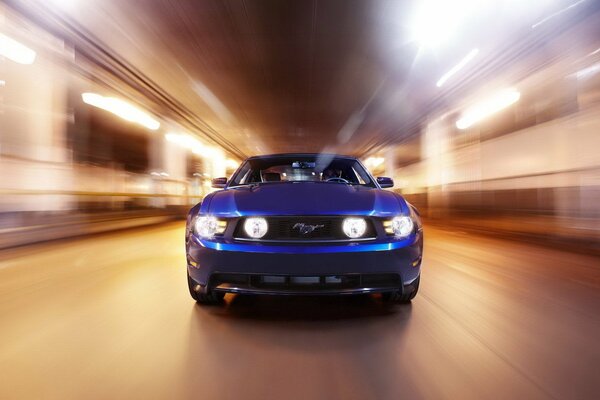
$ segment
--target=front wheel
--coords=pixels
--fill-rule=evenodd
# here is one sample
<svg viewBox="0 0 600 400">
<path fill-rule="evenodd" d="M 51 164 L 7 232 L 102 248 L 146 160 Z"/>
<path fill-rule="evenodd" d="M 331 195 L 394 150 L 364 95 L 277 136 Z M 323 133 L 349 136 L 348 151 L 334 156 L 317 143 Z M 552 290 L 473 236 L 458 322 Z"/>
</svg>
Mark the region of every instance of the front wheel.
<svg viewBox="0 0 600 400">
<path fill-rule="evenodd" d="M 388 292 L 382 293 L 382 301 L 385 303 L 394 303 L 405 304 L 410 303 L 412 299 L 416 296 L 419 288 L 420 276 L 409 285 L 404 286 L 403 292 L 398 291 L 394 292 Z"/>
<path fill-rule="evenodd" d="M 209 305 L 222 304 L 225 293 L 210 291 L 204 293 L 198 290 L 199 284 L 192 279 L 189 275 L 187 276 L 188 282 L 188 286 L 191 297 L 198 303 L 204 305 Z"/>
</svg>

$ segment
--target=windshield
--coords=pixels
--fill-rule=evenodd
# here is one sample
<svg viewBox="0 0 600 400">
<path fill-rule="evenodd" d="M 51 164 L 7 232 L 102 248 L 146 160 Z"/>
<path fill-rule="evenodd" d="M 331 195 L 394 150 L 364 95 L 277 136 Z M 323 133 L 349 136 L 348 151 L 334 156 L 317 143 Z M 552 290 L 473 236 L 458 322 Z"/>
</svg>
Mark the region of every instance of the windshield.
<svg viewBox="0 0 600 400">
<path fill-rule="evenodd" d="M 375 187 L 373 180 L 365 169 L 357 160 L 349 158 L 340 158 L 328 156 L 287 156 L 283 157 L 272 157 L 247 160 L 232 178 L 229 187 L 269 182 L 322 182 L 342 184 L 360 185 Z"/>
</svg>

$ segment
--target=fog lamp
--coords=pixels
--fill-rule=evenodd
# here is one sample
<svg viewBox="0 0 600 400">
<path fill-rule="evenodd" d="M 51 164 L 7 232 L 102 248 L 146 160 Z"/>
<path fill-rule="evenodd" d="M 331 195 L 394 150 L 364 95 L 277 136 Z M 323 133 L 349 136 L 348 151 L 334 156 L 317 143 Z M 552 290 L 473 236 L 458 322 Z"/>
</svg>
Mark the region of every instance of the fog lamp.
<svg viewBox="0 0 600 400">
<path fill-rule="evenodd" d="M 350 238 L 354 239 L 362 237 L 365 234 L 367 226 L 366 221 L 362 218 L 346 218 L 343 222 L 342 228 L 344 233 Z"/>
<path fill-rule="evenodd" d="M 253 217 L 251 218 L 247 218 L 244 223 L 244 230 L 249 237 L 256 239 L 263 238 L 261 237 L 265 236 L 268 230 L 268 224 L 265 218 L 257 217 Z"/>
</svg>

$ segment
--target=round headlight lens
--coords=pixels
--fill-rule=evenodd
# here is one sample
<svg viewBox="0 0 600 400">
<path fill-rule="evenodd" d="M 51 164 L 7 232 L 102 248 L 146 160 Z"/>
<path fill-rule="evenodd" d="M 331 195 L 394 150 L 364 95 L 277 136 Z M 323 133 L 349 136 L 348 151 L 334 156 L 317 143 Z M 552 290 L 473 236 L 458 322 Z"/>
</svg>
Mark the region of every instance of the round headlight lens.
<svg viewBox="0 0 600 400">
<path fill-rule="evenodd" d="M 196 219 L 195 228 L 196 232 L 200 237 L 205 238 L 212 238 L 217 231 L 218 226 L 218 222 L 216 218 L 212 216 L 200 216 Z"/>
<path fill-rule="evenodd" d="M 392 219 L 392 230 L 395 236 L 401 238 L 409 236 L 412 232 L 414 228 L 414 224 L 412 219 L 408 216 L 399 216 Z"/>
<path fill-rule="evenodd" d="M 261 237 L 265 236 L 268 230 L 268 225 L 267 221 L 263 218 L 257 217 L 253 217 L 251 218 L 247 218 L 244 223 L 244 230 L 249 237 L 256 239 L 263 238 Z"/>
<path fill-rule="evenodd" d="M 353 239 L 362 237 L 365 234 L 367 226 L 366 221 L 362 218 L 346 218 L 343 222 L 342 228 L 344 233 L 350 238 L 354 238 Z"/>
</svg>

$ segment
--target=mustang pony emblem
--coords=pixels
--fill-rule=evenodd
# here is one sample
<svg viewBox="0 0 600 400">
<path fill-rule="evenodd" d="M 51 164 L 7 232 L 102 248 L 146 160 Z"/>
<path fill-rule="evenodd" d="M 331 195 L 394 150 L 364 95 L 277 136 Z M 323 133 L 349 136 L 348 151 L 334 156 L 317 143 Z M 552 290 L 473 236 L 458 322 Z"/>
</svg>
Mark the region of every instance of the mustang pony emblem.
<svg viewBox="0 0 600 400">
<path fill-rule="evenodd" d="M 325 226 L 322 224 L 316 225 L 312 225 L 304 223 L 297 223 L 291 228 L 294 229 L 298 229 L 301 234 L 306 235 L 311 233 L 317 229 L 322 228 Z"/>
</svg>

